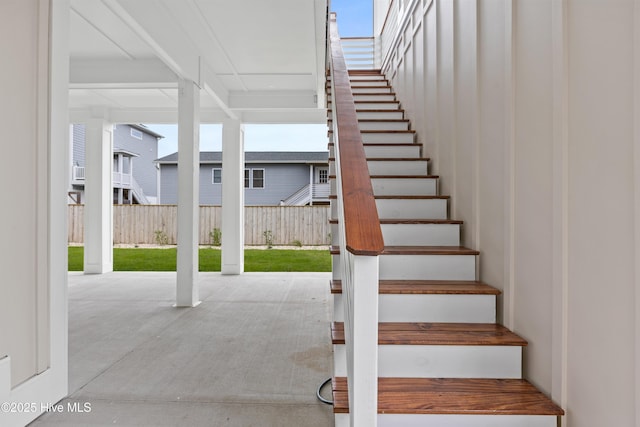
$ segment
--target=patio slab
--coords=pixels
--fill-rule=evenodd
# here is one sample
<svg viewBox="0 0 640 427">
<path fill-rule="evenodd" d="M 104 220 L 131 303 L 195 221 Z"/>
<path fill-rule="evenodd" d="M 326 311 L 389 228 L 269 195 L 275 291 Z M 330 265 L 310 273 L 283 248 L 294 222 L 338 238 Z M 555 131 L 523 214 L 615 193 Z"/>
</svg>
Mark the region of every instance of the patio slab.
<svg viewBox="0 0 640 427">
<path fill-rule="evenodd" d="M 332 408 L 317 401 L 314 390 L 331 374 L 331 350 L 329 334 L 329 273 L 246 273 L 240 276 L 223 276 L 217 273 L 201 273 L 199 279 L 202 304 L 194 308 L 173 308 L 176 273 L 118 273 L 95 276 L 69 274 L 69 321 L 70 397 L 61 402 L 67 410 L 69 403 L 77 408 L 89 403 L 90 411 L 47 413 L 31 424 L 35 426 L 89 425 L 175 426 L 332 426 L 333 422 Z"/>
</svg>

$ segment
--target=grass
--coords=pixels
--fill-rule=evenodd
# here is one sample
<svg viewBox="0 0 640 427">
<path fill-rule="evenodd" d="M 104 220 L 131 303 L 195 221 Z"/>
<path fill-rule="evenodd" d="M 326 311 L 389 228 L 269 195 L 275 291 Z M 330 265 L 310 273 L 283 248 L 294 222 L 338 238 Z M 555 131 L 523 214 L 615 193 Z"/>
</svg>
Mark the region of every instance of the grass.
<svg viewBox="0 0 640 427">
<path fill-rule="evenodd" d="M 317 250 L 283 250 L 275 249 L 269 250 L 245 249 L 245 271 L 250 272 L 327 272 L 331 271 L 331 259 L 329 251 Z M 123 248 L 113 248 L 114 271 L 176 271 L 176 248 L 161 249 Z M 204 272 L 213 271 L 220 271 L 221 253 L 220 249 L 202 248 L 199 251 L 199 270 Z M 83 271 L 83 247 L 72 247 L 68 247 L 68 271 Z"/>
</svg>

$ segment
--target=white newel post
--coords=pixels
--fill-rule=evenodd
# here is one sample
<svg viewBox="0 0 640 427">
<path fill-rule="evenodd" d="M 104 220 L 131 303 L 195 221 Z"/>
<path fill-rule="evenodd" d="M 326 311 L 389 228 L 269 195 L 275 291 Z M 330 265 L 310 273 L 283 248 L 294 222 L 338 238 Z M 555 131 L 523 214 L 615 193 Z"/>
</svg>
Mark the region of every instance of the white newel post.
<svg viewBox="0 0 640 427">
<path fill-rule="evenodd" d="M 222 161 L 222 236 L 221 273 L 232 275 L 242 274 L 244 270 L 244 146 L 243 133 L 240 120 L 228 119 L 223 122 Z"/>
<path fill-rule="evenodd" d="M 378 371 L 378 271 L 379 264 L 377 256 L 359 256 L 348 254 L 345 273 L 349 275 L 346 288 L 347 293 L 345 306 L 345 336 L 347 355 L 347 370 L 349 389 L 350 426 L 355 427 L 375 427 L 377 423 Z"/>
<path fill-rule="evenodd" d="M 113 271 L 113 192 L 112 181 L 113 159 L 112 155 L 113 137 L 113 126 L 102 118 L 89 119 L 86 125 L 85 158 L 84 252 L 84 274 L 100 274 Z"/>
<path fill-rule="evenodd" d="M 176 307 L 193 307 L 199 304 L 198 273 L 199 202 L 199 124 L 200 89 L 193 81 L 185 80 L 180 80 L 179 85 L 178 150 L 178 176 L 177 247 L 177 274 Z"/>
</svg>

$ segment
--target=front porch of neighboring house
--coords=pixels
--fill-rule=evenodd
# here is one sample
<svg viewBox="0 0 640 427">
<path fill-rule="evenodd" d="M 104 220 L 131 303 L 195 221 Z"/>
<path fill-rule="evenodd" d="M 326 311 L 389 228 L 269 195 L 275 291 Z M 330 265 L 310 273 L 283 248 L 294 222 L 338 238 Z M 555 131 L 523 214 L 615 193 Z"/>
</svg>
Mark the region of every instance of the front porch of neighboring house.
<svg viewBox="0 0 640 427">
<path fill-rule="evenodd" d="M 293 194 L 280 202 L 280 206 L 324 205 L 329 204 L 330 200 L 331 189 L 329 181 L 329 168 L 325 165 L 310 165 L 310 176 L 309 183 L 301 188 Z"/>
<path fill-rule="evenodd" d="M 145 195 L 143 190 L 133 176 L 133 159 L 140 156 L 138 154 L 125 150 L 117 148 L 113 150 L 113 168 L 112 172 L 113 200 L 113 204 L 149 204 L 149 201 Z M 73 189 L 68 194 L 71 202 L 77 204 L 82 204 L 84 199 L 85 175 L 85 166 L 74 165 L 72 169 L 72 175 L 71 184 Z"/>
</svg>

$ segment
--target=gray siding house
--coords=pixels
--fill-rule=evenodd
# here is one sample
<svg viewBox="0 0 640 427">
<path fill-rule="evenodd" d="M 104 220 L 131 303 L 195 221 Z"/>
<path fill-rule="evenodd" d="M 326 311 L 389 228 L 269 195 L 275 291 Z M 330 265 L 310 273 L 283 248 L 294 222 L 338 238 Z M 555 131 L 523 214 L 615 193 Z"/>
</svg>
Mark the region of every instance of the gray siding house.
<svg viewBox="0 0 640 427">
<path fill-rule="evenodd" d="M 328 177 L 328 152 L 245 152 L 245 204 L 249 206 L 328 204 L 330 191 Z M 222 152 L 200 152 L 200 205 L 221 205 L 222 175 Z M 176 204 L 178 184 L 177 165 L 177 152 L 157 160 L 159 167 L 160 185 L 159 204 Z"/>
<path fill-rule="evenodd" d="M 158 156 L 158 142 L 163 136 L 156 133 L 142 125 L 128 124 L 118 124 L 113 127 L 113 175 L 114 203 L 119 204 L 127 203 L 150 204 L 157 203 L 158 197 L 158 177 L 156 160 Z M 70 195 L 71 201 L 81 203 L 84 198 L 85 139 L 85 125 L 75 123 L 72 127 L 72 142 L 71 152 L 72 171 Z"/>
</svg>

